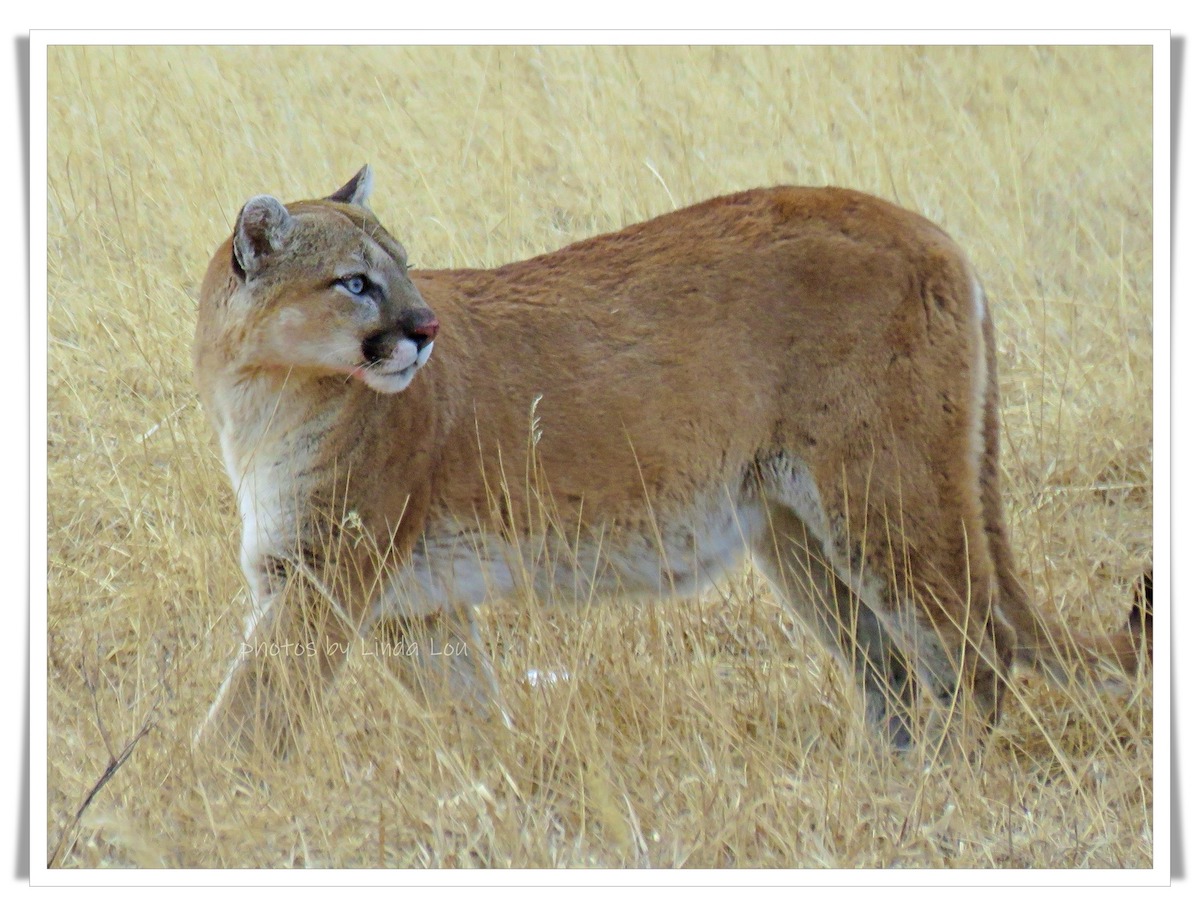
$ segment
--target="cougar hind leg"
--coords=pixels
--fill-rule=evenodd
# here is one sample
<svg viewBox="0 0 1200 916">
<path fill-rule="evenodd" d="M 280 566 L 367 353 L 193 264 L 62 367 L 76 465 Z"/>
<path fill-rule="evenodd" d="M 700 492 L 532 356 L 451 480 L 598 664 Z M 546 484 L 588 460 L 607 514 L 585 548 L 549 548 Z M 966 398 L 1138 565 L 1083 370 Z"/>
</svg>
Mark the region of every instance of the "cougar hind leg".
<svg viewBox="0 0 1200 916">
<path fill-rule="evenodd" d="M 769 509 L 769 527 L 754 548 L 755 563 L 775 587 L 786 607 L 846 665 L 864 696 L 868 722 L 883 730 L 888 740 L 898 749 L 912 745 L 912 711 L 915 699 L 915 683 L 912 671 L 871 608 L 846 585 L 823 556 L 820 541 L 804 521 L 787 506 L 777 504 Z"/>
</svg>

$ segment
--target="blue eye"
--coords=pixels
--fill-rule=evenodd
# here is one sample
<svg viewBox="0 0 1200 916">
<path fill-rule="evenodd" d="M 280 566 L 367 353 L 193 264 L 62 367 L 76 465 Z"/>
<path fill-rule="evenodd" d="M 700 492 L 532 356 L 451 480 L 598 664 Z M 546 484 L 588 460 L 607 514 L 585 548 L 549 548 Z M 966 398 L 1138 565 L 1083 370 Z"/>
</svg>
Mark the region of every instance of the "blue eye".
<svg viewBox="0 0 1200 916">
<path fill-rule="evenodd" d="M 339 281 L 343 288 L 353 295 L 361 295 L 367 290 L 369 282 L 365 276 L 361 275 L 352 275 L 352 276 L 341 278 Z"/>
</svg>

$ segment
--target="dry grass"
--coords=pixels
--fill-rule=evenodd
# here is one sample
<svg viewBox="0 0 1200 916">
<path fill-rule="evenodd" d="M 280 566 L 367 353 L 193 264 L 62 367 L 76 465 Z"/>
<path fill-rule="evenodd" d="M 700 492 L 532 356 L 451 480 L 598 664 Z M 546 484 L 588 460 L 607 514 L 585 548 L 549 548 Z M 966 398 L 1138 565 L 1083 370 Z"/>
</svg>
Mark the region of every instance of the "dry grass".
<svg viewBox="0 0 1200 916">
<path fill-rule="evenodd" d="M 849 682 L 816 644 L 790 630 L 774 599 L 750 571 L 705 600 L 629 608 L 490 607 L 483 622 L 519 726 L 515 731 L 418 709 L 369 659 L 356 659 L 309 730 L 304 752 L 285 762 L 252 761 L 237 775 L 193 757 L 188 741 L 235 647 L 246 599 L 236 560 L 237 512 L 189 375 L 197 280 L 244 198 L 260 191 L 295 197 L 329 193 L 366 160 L 376 167 L 375 209 L 421 267 L 500 264 L 721 192 L 768 183 L 839 184 L 871 191 L 932 216 L 964 243 L 983 275 L 997 316 L 1003 382 L 1007 487 L 1016 548 L 1041 607 L 1090 631 L 1115 626 L 1151 553 L 1151 57 L 1149 48 L 419 48 L 94 48 L 49 50 L 49 706 L 47 851 L 69 827 L 62 867 L 329 866 L 974 867 L 1147 868 L 1152 860 L 1151 696 L 1146 676 L 1113 694 L 1019 678 L 1006 721 L 977 761 L 883 754 L 858 723 Z M 148 720 L 154 725 L 72 828 L 72 815 L 105 768 Z M 571 671 L 570 681 L 530 688 L 523 680 L 527 669 Z"/>
</svg>

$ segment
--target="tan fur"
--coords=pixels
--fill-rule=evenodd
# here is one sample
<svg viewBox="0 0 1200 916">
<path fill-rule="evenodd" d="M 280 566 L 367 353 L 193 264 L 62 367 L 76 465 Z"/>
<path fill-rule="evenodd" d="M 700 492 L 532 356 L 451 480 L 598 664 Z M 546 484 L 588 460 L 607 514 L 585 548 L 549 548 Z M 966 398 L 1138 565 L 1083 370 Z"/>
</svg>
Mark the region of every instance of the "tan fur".
<svg viewBox="0 0 1200 916">
<path fill-rule="evenodd" d="M 321 640 L 360 634 L 384 621 L 401 641 L 421 633 L 420 663 L 483 703 L 496 698 L 494 677 L 475 636 L 472 605 L 522 587 L 559 600 L 599 591 L 666 596 L 706 586 L 749 551 L 792 609 L 848 661 L 865 689 L 872 714 L 902 744 L 911 725 L 902 709 L 924 687 L 944 702 L 961 695 L 995 721 L 1014 653 L 1033 660 L 1060 636 L 1037 618 L 1015 573 L 1000 504 L 995 356 L 990 315 L 963 252 L 931 222 L 871 196 L 839 189 L 774 188 L 730 195 L 495 270 L 406 271 L 403 250 L 366 210 L 366 169 L 330 199 L 291 204 L 255 197 L 213 259 L 203 285 L 195 350 L 196 379 L 220 440 L 243 518 L 243 562 L 256 604 L 245 642 L 315 644 L 317 652 L 273 666 L 253 654 L 236 662 L 210 715 L 210 733 L 286 746 L 294 719 L 339 666 Z M 353 343 L 390 328 L 430 327 L 431 310 L 440 325 L 429 361 L 397 392 L 353 355 Z M 358 306 L 335 281 L 360 268 L 381 279 L 378 308 Z M 424 638 L 456 641 L 465 651 L 436 659 L 423 651 Z M 416 347 L 395 350 L 395 369 Z"/>
</svg>

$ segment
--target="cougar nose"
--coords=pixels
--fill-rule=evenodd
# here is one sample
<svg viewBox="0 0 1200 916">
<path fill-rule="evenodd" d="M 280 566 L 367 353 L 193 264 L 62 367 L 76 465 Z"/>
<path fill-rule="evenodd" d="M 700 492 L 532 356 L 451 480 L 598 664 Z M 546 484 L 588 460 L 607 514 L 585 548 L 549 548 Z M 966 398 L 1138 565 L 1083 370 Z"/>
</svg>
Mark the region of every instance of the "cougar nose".
<svg viewBox="0 0 1200 916">
<path fill-rule="evenodd" d="M 436 318 L 431 316 L 431 317 L 410 330 L 407 337 L 414 342 L 419 350 L 431 343 L 437 334 L 440 327 L 440 323 Z"/>
<path fill-rule="evenodd" d="M 397 344 L 402 340 L 410 340 L 419 352 L 429 345 L 438 332 L 440 325 L 436 318 L 430 316 L 418 318 L 412 327 L 400 326 L 372 334 L 363 341 L 362 350 L 366 359 L 371 362 L 382 362 L 391 358 Z"/>
</svg>

